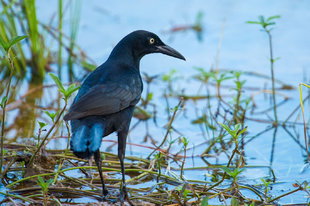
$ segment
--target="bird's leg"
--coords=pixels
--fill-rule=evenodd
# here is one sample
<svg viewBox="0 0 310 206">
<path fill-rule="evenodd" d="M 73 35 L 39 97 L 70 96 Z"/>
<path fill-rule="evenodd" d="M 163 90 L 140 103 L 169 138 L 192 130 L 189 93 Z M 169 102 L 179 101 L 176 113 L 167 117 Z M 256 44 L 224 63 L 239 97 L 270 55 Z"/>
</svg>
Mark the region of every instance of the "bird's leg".
<svg viewBox="0 0 310 206">
<path fill-rule="evenodd" d="M 122 187 L 120 193 L 120 201 L 123 202 L 124 198 L 128 197 L 127 196 L 126 185 L 125 178 L 124 161 L 126 145 L 127 133 L 129 132 L 125 131 L 122 131 L 118 132 L 118 155 L 120 162 L 121 166 L 122 178 Z"/>
<path fill-rule="evenodd" d="M 102 160 L 101 155 L 99 149 L 94 153 L 94 157 L 97 167 L 98 167 L 98 171 L 100 176 L 102 187 L 102 193 L 104 197 L 108 194 L 108 190 L 105 187 L 104 180 L 102 172 Z"/>
</svg>

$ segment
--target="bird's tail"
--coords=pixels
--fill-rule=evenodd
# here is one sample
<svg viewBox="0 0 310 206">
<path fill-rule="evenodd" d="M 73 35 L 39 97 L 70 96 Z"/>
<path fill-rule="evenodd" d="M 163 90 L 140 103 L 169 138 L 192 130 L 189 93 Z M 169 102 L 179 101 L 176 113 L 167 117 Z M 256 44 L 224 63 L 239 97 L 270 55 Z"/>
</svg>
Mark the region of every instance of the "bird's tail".
<svg viewBox="0 0 310 206">
<path fill-rule="evenodd" d="M 73 120 L 71 121 L 72 127 L 75 127 L 74 131 L 70 140 L 70 148 L 77 157 L 82 158 L 90 158 L 93 154 L 94 152 L 100 148 L 102 138 L 104 134 L 104 132 L 105 124 L 101 122 L 97 122 L 90 125 L 86 124 L 85 120 Z"/>
</svg>

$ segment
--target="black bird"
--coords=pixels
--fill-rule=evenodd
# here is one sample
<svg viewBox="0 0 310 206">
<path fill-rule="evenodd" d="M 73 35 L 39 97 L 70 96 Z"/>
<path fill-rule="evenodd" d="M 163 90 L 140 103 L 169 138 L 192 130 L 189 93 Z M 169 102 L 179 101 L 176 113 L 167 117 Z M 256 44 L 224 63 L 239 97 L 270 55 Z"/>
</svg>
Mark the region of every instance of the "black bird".
<svg viewBox="0 0 310 206">
<path fill-rule="evenodd" d="M 104 181 L 102 174 L 102 162 L 99 149 L 101 144 L 102 138 L 114 132 L 117 132 L 118 138 L 118 156 L 120 161 L 122 174 L 122 186 L 120 196 L 121 202 L 126 194 L 124 163 L 126 140 L 135 105 L 139 102 L 143 88 L 139 65 L 142 57 L 147 54 L 154 53 L 162 53 L 174 57 L 185 60 L 181 54 L 169 46 L 165 45 L 157 35 L 147 31 L 139 30 L 131 33 L 126 36 L 115 46 L 106 62 L 101 65 L 88 76 L 83 83 L 70 108 L 68 113 L 64 118 L 66 121 L 71 120 L 71 124 L 72 136 L 70 142 L 70 148 L 77 157 L 90 159 L 93 155 L 100 175 L 104 197 L 108 194 L 108 190 L 105 188 Z"/>
</svg>

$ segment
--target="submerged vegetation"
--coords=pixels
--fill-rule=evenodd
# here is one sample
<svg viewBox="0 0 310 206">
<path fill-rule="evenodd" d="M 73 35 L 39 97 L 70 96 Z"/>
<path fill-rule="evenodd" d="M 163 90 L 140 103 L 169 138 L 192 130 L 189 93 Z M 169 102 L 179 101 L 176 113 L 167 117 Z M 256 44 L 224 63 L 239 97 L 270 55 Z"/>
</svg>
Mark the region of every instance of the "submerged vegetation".
<svg viewBox="0 0 310 206">
<path fill-rule="evenodd" d="M 290 188 L 282 188 L 280 192 L 274 192 L 283 182 L 278 178 L 273 166 L 277 132 L 280 130 L 291 137 L 300 149 L 303 155 L 307 153 L 307 140 L 305 146 L 299 139 L 298 127 L 304 126 L 305 136 L 309 121 L 299 122 L 299 116 L 303 102 L 310 98 L 301 99 L 301 104 L 287 114 L 284 120 L 279 118 L 277 112 L 290 99 L 283 92 L 295 89 L 295 85 L 289 85 L 275 78 L 274 63 L 278 58 L 274 58 L 270 25 L 276 25 L 272 20 L 278 19 L 279 15 L 266 18 L 260 16 L 258 21 L 246 22 L 260 25 L 268 35 L 269 57 L 271 77 L 260 73 L 214 68 L 194 67 L 192 76 L 184 77 L 175 69 L 164 74 L 152 76 L 144 72 L 145 91 L 135 112 L 127 145 L 125 168 L 130 204 L 135 205 L 200 205 L 217 204 L 250 205 L 277 204 L 284 198 L 298 194 L 307 197 L 297 201 L 305 204 L 310 194 L 310 187 L 307 182 L 294 177 L 288 184 Z M 101 189 L 99 175 L 93 161 L 76 158 L 69 149 L 70 130 L 68 123 L 62 120 L 70 98 L 80 86 L 62 83 L 79 81 L 77 73 L 92 71 L 96 67 L 94 63 L 76 43 L 79 26 L 81 7 L 81 1 L 58 1 L 58 18 L 53 17 L 47 26 L 37 18 L 35 0 L 15 1 L 1 0 L 0 23 L 0 42 L 3 52 L 0 60 L 1 140 L 1 168 L 0 204 L 29 204 L 62 205 L 101 201 Z M 115 189 L 111 194 L 111 199 L 116 199 L 121 184 L 119 160 L 115 152 L 116 139 L 102 139 L 106 152 L 101 153 L 105 179 L 108 189 Z M 269 165 L 261 163 L 253 164 L 250 153 L 256 140 L 269 133 L 273 130 Z M 202 21 L 203 13 L 199 12 L 193 25 L 175 27 L 169 31 L 172 36 L 179 31 L 194 30 L 201 41 L 203 28 Z M 63 30 L 63 17 L 70 6 L 70 30 L 68 36 Z M 255 99 L 262 94 L 272 98 L 272 106 Z M 271 85 L 271 90 L 260 85 L 261 79 Z M 50 85 L 43 81 L 49 78 L 53 81 Z M 260 104 L 264 104 L 262 111 L 257 111 Z M 53 22 L 57 21 L 58 28 L 53 27 Z M 136 140 L 139 135 L 142 139 L 142 143 Z M 263 128 L 254 131 L 251 127 Z M 269 116 L 270 111 L 274 117 Z"/>
</svg>

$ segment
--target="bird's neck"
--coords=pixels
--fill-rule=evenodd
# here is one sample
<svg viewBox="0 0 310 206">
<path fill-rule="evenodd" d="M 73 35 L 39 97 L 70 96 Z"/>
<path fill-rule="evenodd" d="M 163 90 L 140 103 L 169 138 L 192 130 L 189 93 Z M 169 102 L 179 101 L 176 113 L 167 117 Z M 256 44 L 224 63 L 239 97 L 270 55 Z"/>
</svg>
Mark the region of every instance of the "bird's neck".
<svg viewBox="0 0 310 206">
<path fill-rule="evenodd" d="M 139 69 L 141 57 L 138 56 L 140 55 L 135 54 L 133 50 L 130 46 L 125 45 L 124 42 L 119 42 L 112 51 L 108 59 L 110 61 L 115 61 L 119 63 L 125 64 L 135 68 L 139 71 Z"/>
</svg>

